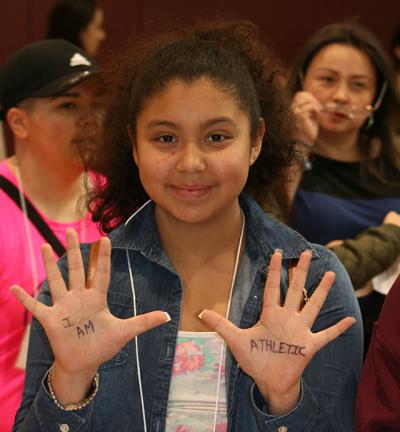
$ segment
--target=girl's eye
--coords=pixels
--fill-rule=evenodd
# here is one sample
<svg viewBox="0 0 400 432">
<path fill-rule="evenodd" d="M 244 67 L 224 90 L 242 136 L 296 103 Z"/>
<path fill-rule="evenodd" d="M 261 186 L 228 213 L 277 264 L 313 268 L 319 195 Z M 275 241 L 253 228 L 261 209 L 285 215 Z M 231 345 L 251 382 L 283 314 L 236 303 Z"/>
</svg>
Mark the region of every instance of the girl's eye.
<svg viewBox="0 0 400 432">
<path fill-rule="evenodd" d="M 62 104 L 61 103 L 60 108 L 67 110 L 73 110 L 78 107 L 77 106 L 76 103 L 71 102 L 67 102 Z"/>
<path fill-rule="evenodd" d="M 215 133 L 217 134 L 212 134 L 207 137 L 206 140 L 207 141 L 211 142 L 216 143 L 226 140 L 227 138 L 226 136 L 222 134 L 219 134 Z"/>
<path fill-rule="evenodd" d="M 158 136 L 157 140 L 164 143 L 170 143 L 175 142 L 175 138 L 173 136 L 169 135 L 163 135 L 159 137 Z"/>
</svg>

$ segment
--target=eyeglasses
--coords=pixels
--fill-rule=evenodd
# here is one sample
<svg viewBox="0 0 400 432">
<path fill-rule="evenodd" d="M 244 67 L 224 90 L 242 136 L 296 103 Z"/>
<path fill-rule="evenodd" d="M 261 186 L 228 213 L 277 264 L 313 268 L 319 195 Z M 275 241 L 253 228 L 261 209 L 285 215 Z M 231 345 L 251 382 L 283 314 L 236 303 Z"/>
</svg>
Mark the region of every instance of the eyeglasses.
<svg viewBox="0 0 400 432">
<path fill-rule="evenodd" d="M 341 114 L 346 116 L 351 119 L 359 117 L 364 117 L 371 116 L 381 105 L 387 89 L 387 82 L 384 82 L 378 97 L 373 106 L 369 104 L 365 106 L 349 105 L 344 105 L 331 101 L 326 103 L 323 107 L 322 112 L 333 112 Z"/>
</svg>

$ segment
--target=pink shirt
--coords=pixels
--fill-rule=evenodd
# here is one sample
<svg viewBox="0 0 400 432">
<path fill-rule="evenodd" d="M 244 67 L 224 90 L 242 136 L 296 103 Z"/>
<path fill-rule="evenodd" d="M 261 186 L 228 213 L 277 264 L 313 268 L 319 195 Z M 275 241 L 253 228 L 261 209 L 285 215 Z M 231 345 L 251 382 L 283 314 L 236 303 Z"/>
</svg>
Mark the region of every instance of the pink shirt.
<svg viewBox="0 0 400 432">
<path fill-rule="evenodd" d="M 24 372 L 15 366 L 24 333 L 26 321 L 26 314 L 23 307 L 10 292 L 9 287 L 14 284 L 22 286 L 31 295 L 34 291 L 34 280 L 43 281 L 45 275 L 40 253 L 40 246 L 46 242 L 29 220 L 27 226 L 32 239 L 33 259 L 29 253 L 28 241 L 24 223 L 24 216 L 20 208 L 0 189 L 0 414 L 0 432 L 10 432 L 14 421 L 15 414 L 21 401 L 24 378 Z M 68 227 L 73 227 L 78 233 L 80 242 L 92 242 L 99 238 L 100 234 L 96 224 L 92 222 L 89 214 L 79 221 L 68 223 L 60 223 L 51 220 L 39 212 L 65 247 L 65 232 Z M 6 161 L 1 161 L 0 166 L 0 173 L 17 186 L 17 179 L 10 169 Z"/>
</svg>

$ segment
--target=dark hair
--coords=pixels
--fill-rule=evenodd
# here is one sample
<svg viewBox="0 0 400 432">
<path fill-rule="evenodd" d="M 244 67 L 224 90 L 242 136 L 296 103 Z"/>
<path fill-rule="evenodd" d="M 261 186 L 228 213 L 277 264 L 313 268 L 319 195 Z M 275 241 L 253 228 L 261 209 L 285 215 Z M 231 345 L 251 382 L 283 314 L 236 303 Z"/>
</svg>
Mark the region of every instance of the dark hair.
<svg viewBox="0 0 400 432">
<path fill-rule="evenodd" d="M 367 29 L 357 23 L 346 22 L 328 25 L 318 30 L 308 41 L 301 50 L 295 63 L 291 70 L 289 81 L 289 86 L 292 94 L 302 89 L 302 77 L 306 74 L 308 67 L 315 56 L 325 46 L 336 43 L 350 46 L 359 49 L 369 57 L 375 69 L 377 77 L 376 101 L 385 82 L 387 86 L 381 105 L 374 114 L 374 122 L 371 128 L 364 126 L 361 131 L 360 138 L 363 143 L 362 148 L 366 157 L 366 167 L 382 181 L 386 181 L 382 163 L 382 158 L 400 170 L 400 155 L 395 136 L 399 129 L 400 117 L 400 105 L 397 95 L 393 71 L 390 61 L 384 49 L 378 39 Z"/>
<path fill-rule="evenodd" d="M 236 99 L 250 120 L 252 137 L 256 136 L 260 116 L 265 119 L 267 127 L 260 156 L 251 168 L 245 189 L 255 197 L 264 208 L 277 206 L 272 201 L 277 200 L 279 206 L 285 209 L 286 197 L 286 183 L 284 170 L 290 163 L 293 151 L 293 144 L 290 138 L 291 122 L 289 115 L 289 98 L 285 97 L 283 88 L 278 78 L 282 71 L 275 58 L 258 39 L 256 27 L 247 21 L 202 24 L 185 30 L 159 35 L 150 40 L 136 41 L 114 64 L 112 70 L 105 73 L 105 113 L 102 135 L 94 151 L 87 150 L 89 167 L 102 175 L 89 196 L 89 206 L 93 213 L 93 219 L 100 222 L 103 230 L 107 232 L 123 221 L 149 198 L 140 183 L 138 170 L 133 161 L 132 144 L 128 131 L 129 126 L 131 136 L 135 136 L 136 118 L 150 97 L 163 89 L 174 78 L 190 83 L 205 76 Z"/>
<path fill-rule="evenodd" d="M 400 71 L 400 57 L 396 55 L 395 54 L 395 48 L 400 48 L 400 25 L 398 25 L 393 35 L 391 45 L 391 51 L 393 63 L 396 71 Z"/>
<path fill-rule="evenodd" d="M 59 0 L 50 11 L 48 18 L 47 38 L 52 39 L 57 38 L 64 39 L 82 48 L 84 48 L 80 39 L 80 34 L 90 23 L 93 20 L 95 12 L 98 7 L 96 0 Z"/>
</svg>

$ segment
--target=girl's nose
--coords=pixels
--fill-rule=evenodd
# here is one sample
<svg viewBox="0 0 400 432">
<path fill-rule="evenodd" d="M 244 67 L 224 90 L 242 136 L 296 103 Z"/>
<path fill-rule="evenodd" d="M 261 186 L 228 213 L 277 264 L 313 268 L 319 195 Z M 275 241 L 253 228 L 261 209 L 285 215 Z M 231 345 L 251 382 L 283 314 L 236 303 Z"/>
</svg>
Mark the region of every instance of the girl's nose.
<svg viewBox="0 0 400 432">
<path fill-rule="evenodd" d="M 204 171 L 206 167 L 205 156 L 203 151 L 198 144 L 192 142 L 183 144 L 179 152 L 176 164 L 176 169 L 181 172 L 186 172 L 191 173 Z"/>
</svg>

